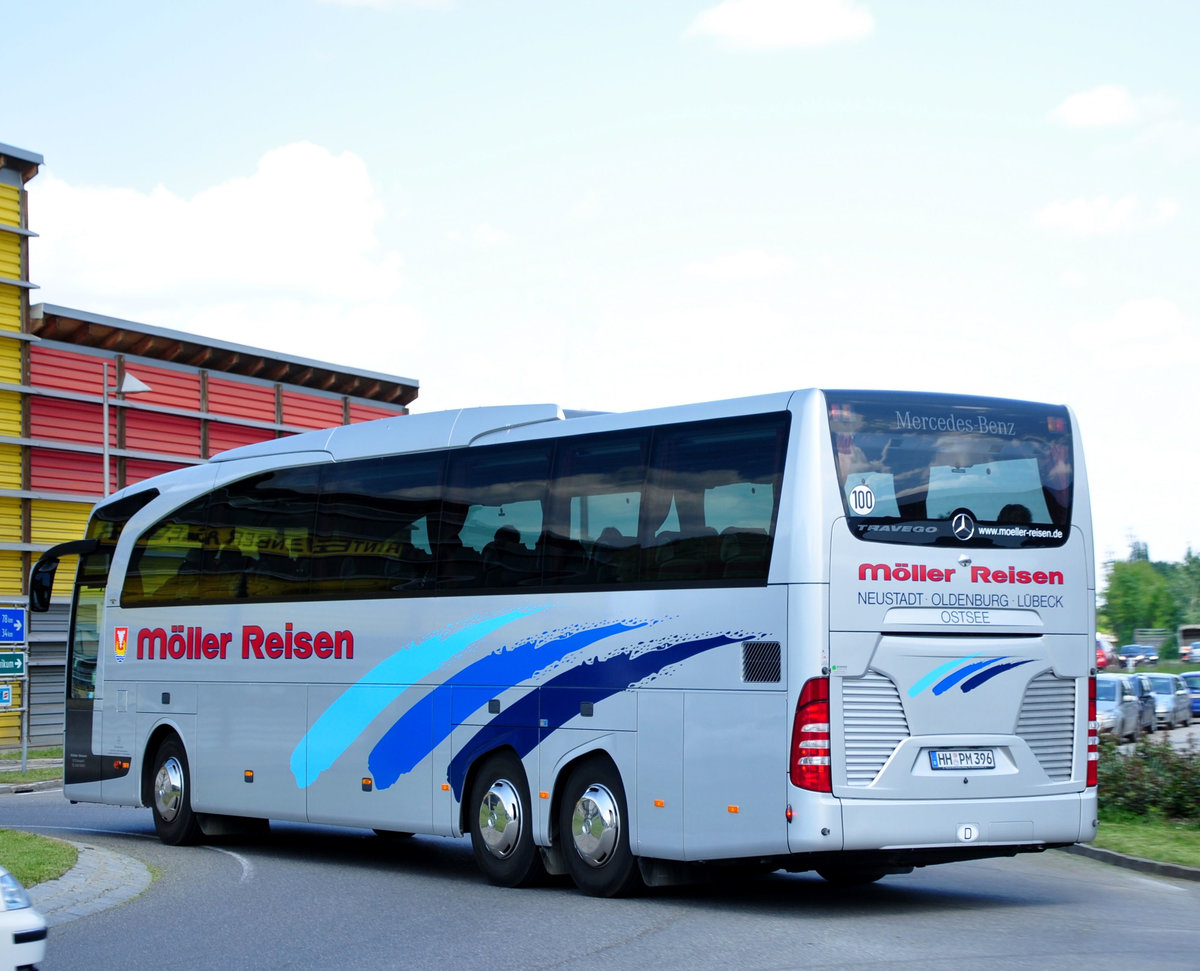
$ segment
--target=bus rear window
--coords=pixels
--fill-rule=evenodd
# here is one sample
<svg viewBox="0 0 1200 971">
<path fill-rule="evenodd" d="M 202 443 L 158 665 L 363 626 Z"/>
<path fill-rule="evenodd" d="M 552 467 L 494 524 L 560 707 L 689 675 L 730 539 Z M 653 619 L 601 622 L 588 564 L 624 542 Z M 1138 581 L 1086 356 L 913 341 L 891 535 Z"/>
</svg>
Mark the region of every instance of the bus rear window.
<svg viewBox="0 0 1200 971">
<path fill-rule="evenodd" d="M 1073 459 L 1070 417 L 1065 407 L 984 398 L 826 391 L 832 445 L 848 524 L 858 538 L 873 541 L 985 547 L 1052 547 L 1064 544 L 1069 531 L 1073 476 Z"/>
</svg>

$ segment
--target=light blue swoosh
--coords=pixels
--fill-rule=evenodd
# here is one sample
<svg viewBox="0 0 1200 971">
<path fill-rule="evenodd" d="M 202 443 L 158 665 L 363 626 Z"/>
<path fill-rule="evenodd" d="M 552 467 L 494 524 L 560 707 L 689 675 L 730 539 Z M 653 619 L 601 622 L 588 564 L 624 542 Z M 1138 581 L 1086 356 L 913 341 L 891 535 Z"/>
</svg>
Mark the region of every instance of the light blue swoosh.
<svg viewBox="0 0 1200 971">
<path fill-rule="evenodd" d="M 915 683 L 907 692 L 909 697 L 915 697 L 946 673 L 965 661 L 969 661 L 982 656 L 983 651 L 978 653 L 949 661 L 939 666 Z"/>
<path fill-rule="evenodd" d="M 471 625 L 448 635 L 435 635 L 420 643 L 413 643 L 387 658 L 348 688 L 324 711 L 297 745 L 291 756 L 290 767 L 300 788 L 308 787 L 343 754 L 377 716 L 408 687 L 475 643 L 507 624 L 544 609 L 537 607 L 519 609 Z"/>
</svg>

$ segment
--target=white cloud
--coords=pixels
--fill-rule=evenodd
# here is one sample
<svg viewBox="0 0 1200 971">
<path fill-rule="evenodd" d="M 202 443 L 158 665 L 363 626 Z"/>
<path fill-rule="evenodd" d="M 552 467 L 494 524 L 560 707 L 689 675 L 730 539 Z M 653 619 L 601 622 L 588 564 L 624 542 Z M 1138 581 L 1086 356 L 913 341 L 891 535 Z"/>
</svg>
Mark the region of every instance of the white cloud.
<svg viewBox="0 0 1200 971">
<path fill-rule="evenodd" d="M 216 286 L 227 292 L 378 299 L 396 294 L 401 286 L 401 255 L 381 251 L 374 228 L 385 215 L 361 159 L 349 152 L 335 156 L 323 148 L 303 141 L 266 152 L 253 175 L 237 177 L 184 198 L 159 185 L 148 194 L 129 189 L 71 185 L 48 174 L 30 186 L 39 234 L 34 253 L 39 275 L 53 283 L 44 288 L 48 299 L 62 289 L 83 299 L 119 295 L 169 294 L 182 301 Z M 336 207 L 319 202 L 336 197 Z"/>
<path fill-rule="evenodd" d="M 1158 96 L 1134 96 L 1123 85 L 1107 84 L 1071 95 L 1050 112 L 1051 118 L 1069 127 L 1114 127 L 1127 125 L 1167 115 L 1174 111 L 1176 105 L 1169 99 Z"/>
<path fill-rule="evenodd" d="M 1180 211 L 1177 201 L 1164 199 L 1157 201 L 1149 212 L 1144 209 L 1137 196 L 1132 195 L 1117 199 L 1102 196 L 1091 199 L 1083 198 L 1052 202 L 1034 215 L 1034 224 L 1040 228 L 1078 235 L 1098 235 L 1155 226 L 1171 220 Z"/>
<path fill-rule="evenodd" d="M 758 250 L 747 250 L 725 255 L 712 260 L 692 263 L 685 270 L 689 276 L 724 284 L 733 284 L 767 279 L 786 271 L 792 264 L 791 258 L 783 254 L 773 254 Z"/>
<path fill-rule="evenodd" d="M 854 0 L 727 0 L 702 12 L 687 28 L 685 36 L 702 35 L 715 37 L 736 49 L 759 50 L 821 46 L 860 39 L 874 30 L 875 20 L 865 5 Z"/>
<path fill-rule="evenodd" d="M 1137 120 L 1140 114 L 1137 101 L 1124 86 L 1110 84 L 1074 94 L 1068 97 L 1051 112 L 1051 117 L 1070 127 L 1091 127 L 1114 126 L 1129 124 Z"/>
<path fill-rule="evenodd" d="M 1127 302 L 1106 319 L 1081 322 L 1072 329 L 1072 342 L 1092 363 L 1098 371 L 1142 379 L 1149 375 L 1163 376 L 1178 370 L 1190 371 L 1200 360 L 1200 324 L 1185 314 L 1174 301 L 1161 297 L 1150 297 Z"/>
<path fill-rule="evenodd" d="M 235 177 L 185 198 L 160 185 L 148 193 L 122 188 L 71 185 L 45 172 L 29 185 L 32 215 L 39 237 L 33 241 L 32 262 L 41 300 L 248 345 L 269 348 L 346 365 L 413 377 L 412 352 L 427 330 L 421 315 L 404 302 L 400 254 L 381 247 L 374 231 L 385 215 L 363 161 L 351 153 L 335 154 L 304 141 L 266 152 L 252 175 Z"/>
</svg>

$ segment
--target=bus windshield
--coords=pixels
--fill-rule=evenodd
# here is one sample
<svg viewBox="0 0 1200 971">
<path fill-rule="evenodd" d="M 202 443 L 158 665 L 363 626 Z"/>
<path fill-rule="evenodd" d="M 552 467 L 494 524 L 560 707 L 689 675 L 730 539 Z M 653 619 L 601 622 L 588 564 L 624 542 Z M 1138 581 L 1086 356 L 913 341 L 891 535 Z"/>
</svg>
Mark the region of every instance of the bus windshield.
<svg viewBox="0 0 1200 971">
<path fill-rule="evenodd" d="M 832 445 L 848 524 L 858 538 L 874 541 L 984 547 L 1052 547 L 1064 544 L 1069 531 L 1073 476 L 1070 417 L 1066 407 L 993 399 L 962 399 L 947 395 L 904 395 L 826 391 Z"/>
</svg>

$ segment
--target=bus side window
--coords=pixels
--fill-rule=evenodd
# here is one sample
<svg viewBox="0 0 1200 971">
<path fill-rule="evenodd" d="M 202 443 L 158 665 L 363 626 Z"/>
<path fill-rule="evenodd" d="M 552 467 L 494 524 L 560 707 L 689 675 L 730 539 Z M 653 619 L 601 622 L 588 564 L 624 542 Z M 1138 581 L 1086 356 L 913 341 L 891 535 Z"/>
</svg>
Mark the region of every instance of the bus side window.
<svg viewBox="0 0 1200 971">
<path fill-rule="evenodd" d="M 663 582 L 706 582 L 725 579 L 766 580 L 782 475 L 788 424 L 787 416 L 778 414 L 669 426 L 659 430 L 655 438 L 643 516 L 643 578 Z"/>
<path fill-rule="evenodd" d="M 149 528 L 138 538 L 124 580 L 121 597 L 122 606 L 141 606 L 174 601 L 196 602 L 200 595 L 200 578 L 208 498 L 204 496 L 174 512 Z"/>
<path fill-rule="evenodd" d="M 617 585 L 635 583 L 640 578 L 638 536 L 650 440 L 649 431 L 637 430 L 564 439 L 560 442 L 552 486 L 551 509 L 543 544 L 545 551 L 543 582 L 548 585 Z"/>
<path fill-rule="evenodd" d="M 441 542 L 437 549 L 439 585 L 448 589 L 477 589 L 498 590 L 540 586 L 545 545 L 540 542 L 545 524 L 546 493 L 551 471 L 552 441 L 464 449 L 452 454 L 443 515 Z"/>
</svg>

